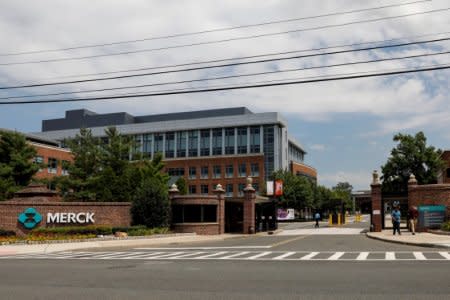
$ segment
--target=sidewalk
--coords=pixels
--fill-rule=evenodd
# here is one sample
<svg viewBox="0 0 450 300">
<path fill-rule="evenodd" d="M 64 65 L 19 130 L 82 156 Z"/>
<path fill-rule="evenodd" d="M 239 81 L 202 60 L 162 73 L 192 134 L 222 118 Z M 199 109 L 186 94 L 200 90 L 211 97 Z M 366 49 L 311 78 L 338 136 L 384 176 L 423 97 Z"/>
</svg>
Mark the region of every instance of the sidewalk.
<svg viewBox="0 0 450 300">
<path fill-rule="evenodd" d="M 42 254 L 63 251 L 67 251 L 83 249 L 97 249 L 113 247 L 142 247 L 158 245 L 166 245 L 184 243 L 218 241 L 235 238 L 243 237 L 245 235 L 233 234 L 211 235 L 181 234 L 177 235 L 170 235 L 162 237 L 156 236 L 146 238 L 136 239 L 104 240 L 106 241 L 97 240 L 95 241 L 77 242 L 38 244 L 26 244 L 8 245 L 0 246 L 0 256 L 23 254 Z"/>
<path fill-rule="evenodd" d="M 426 247 L 446 248 L 450 248 L 450 236 L 434 234 L 430 233 L 417 233 L 413 235 L 409 232 L 402 232 L 401 231 L 402 235 L 393 235 L 392 230 L 384 230 L 381 232 L 367 232 L 366 235 L 367 237 L 388 242 L 410 245 Z"/>
</svg>

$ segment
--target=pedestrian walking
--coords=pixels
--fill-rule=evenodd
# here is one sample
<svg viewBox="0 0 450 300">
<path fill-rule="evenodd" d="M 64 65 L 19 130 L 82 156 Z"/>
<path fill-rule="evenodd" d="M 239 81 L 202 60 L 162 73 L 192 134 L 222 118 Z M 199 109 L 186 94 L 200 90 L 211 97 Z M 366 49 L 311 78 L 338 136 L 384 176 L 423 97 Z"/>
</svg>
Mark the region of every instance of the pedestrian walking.
<svg viewBox="0 0 450 300">
<path fill-rule="evenodd" d="M 415 235 L 415 229 L 417 222 L 418 215 L 418 211 L 416 206 L 411 206 L 411 207 L 408 212 L 408 216 L 409 228 L 412 233 L 412 235 Z"/>
<path fill-rule="evenodd" d="M 315 226 L 315 228 L 319 228 L 320 214 L 321 213 L 317 212 L 316 213 L 314 217 L 315 221 L 316 221 Z"/>
<path fill-rule="evenodd" d="M 400 230 L 400 226 L 401 214 L 398 207 L 396 206 L 394 209 L 394 210 L 391 215 L 392 219 L 393 227 L 393 235 L 395 235 L 396 231 L 397 231 L 399 235 L 401 235 Z"/>
</svg>

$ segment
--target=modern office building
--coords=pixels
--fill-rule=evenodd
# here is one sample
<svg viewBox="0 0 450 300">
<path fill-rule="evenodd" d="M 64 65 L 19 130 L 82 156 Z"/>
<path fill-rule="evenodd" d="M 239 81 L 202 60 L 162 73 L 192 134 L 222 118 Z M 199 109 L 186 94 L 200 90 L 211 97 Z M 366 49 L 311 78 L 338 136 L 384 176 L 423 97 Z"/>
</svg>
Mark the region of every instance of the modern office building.
<svg viewBox="0 0 450 300">
<path fill-rule="evenodd" d="M 240 197 L 245 184 L 245 178 L 251 176 L 256 189 L 262 191 L 264 183 L 275 170 L 287 169 L 300 176 L 306 176 L 314 180 L 317 176 L 316 169 L 304 164 L 305 152 L 302 146 L 288 135 L 288 124 L 278 112 L 254 113 L 244 107 L 231 108 L 139 116 L 134 116 L 124 112 L 100 114 L 84 109 L 67 111 L 64 118 L 47 120 L 42 121 L 42 132 L 34 134 L 44 138 L 56 140 L 62 143 L 65 139 L 74 137 L 82 127 L 91 129 L 94 136 L 105 138 L 105 129 L 110 126 L 115 126 L 121 134 L 133 136 L 139 146 L 136 152 L 150 158 L 159 152 L 163 155 L 167 172 L 174 178 L 184 176 L 188 183 L 190 194 L 211 194 L 216 184 L 221 183 L 225 190 L 227 197 Z"/>
</svg>

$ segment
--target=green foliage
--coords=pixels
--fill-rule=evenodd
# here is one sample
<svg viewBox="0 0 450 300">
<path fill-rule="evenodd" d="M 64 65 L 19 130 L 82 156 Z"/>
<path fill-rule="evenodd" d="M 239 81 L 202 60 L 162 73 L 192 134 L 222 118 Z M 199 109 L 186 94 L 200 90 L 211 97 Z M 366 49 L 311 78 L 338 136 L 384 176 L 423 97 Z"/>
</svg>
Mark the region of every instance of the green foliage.
<svg viewBox="0 0 450 300">
<path fill-rule="evenodd" d="M 125 232 L 130 236 L 146 236 L 156 234 L 162 234 L 167 233 L 169 232 L 168 228 L 146 228 L 148 227 L 141 225 L 137 225 L 139 226 L 123 227 L 113 227 L 112 230 L 113 233 L 118 232 Z"/>
<path fill-rule="evenodd" d="M 0 237 L 12 237 L 16 236 L 15 232 L 10 230 L 5 230 L 0 228 Z"/>
<path fill-rule="evenodd" d="M 344 203 L 345 209 L 352 209 L 352 204 L 351 195 L 353 188 L 348 182 L 339 182 L 337 185 L 332 188 L 334 202 L 336 207 L 336 204 L 339 205 L 339 203 Z"/>
<path fill-rule="evenodd" d="M 386 163 L 381 167 L 382 173 L 382 177 L 383 191 L 388 192 L 403 192 L 407 191 L 407 183 L 411 174 L 414 174 L 419 184 L 427 184 L 436 183 L 437 173 L 443 168 L 444 164 L 440 157 L 442 151 L 431 146 L 427 146 L 426 142 L 426 138 L 423 132 L 419 132 L 414 136 L 410 135 L 398 134 L 394 136 L 393 140 L 398 143 L 396 147 L 391 150 L 391 154 Z"/>
<path fill-rule="evenodd" d="M 279 199 L 281 206 L 286 207 L 297 209 L 299 210 L 305 207 L 312 207 L 314 200 L 314 184 L 310 180 L 305 177 L 301 176 L 297 176 L 286 170 L 280 170 L 273 173 L 272 178 L 275 180 L 281 179 L 283 182 L 283 195 Z"/>
<path fill-rule="evenodd" d="M 448 221 L 446 222 L 441 225 L 441 229 L 444 231 L 450 231 L 450 221 Z"/>
<path fill-rule="evenodd" d="M 52 235 L 86 235 L 90 234 L 99 235 L 108 235 L 112 234 L 112 228 L 107 226 L 69 226 L 65 227 L 59 227 L 39 228 L 33 229 L 29 234 L 33 236 Z"/>
<path fill-rule="evenodd" d="M 188 191 L 187 183 L 184 177 L 179 177 L 175 183 L 177 186 L 180 195 L 185 195 L 189 192 Z"/>
<path fill-rule="evenodd" d="M 36 154 L 36 150 L 26 142 L 25 137 L 19 133 L 7 131 L 0 131 L 0 200 L 4 200 L 12 197 L 14 193 L 23 187 L 29 184 L 33 175 L 38 171 L 39 167 L 38 165 L 33 163 L 33 159 Z"/>
<path fill-rule="evenodd" d="M 157 227 L 168 227 L 170 220 L 170 205 L 168 197 L 168 191 L 166 185 L 157 178 L 148 178 L 143 181 L 141 186 L 138 188 L 132 204 L 131 212 L 134 225 L 144 225 L 150 228 Z"/>
</svg>

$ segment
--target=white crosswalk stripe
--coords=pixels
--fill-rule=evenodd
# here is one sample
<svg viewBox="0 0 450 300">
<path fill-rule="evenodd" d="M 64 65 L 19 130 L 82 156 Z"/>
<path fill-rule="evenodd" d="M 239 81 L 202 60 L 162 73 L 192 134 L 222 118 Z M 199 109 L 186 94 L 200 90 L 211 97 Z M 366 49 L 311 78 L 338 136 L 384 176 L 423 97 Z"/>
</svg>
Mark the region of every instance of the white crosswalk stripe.
<svg viewBox="0 0 450 300">
<path fill-rule="evenodd" d="M 361 252 L 353 251 L 325 251 L 321 252 L 317 251 L 245 251 L 205 251 L 150 251 L 146 252 L 142 251 L 100 252 L 67 252 L 36 254 L 5 255 L 0 257 L 2 259 L 59 259 L 102 260 L 221 260 L 278 261 L 358 261 L 362 262 L 367 261 L 445 261 L 450 262 L 450 253 L 443 251 L 400 251 L 396 252 L 392 251 L 383 252 L 379 251 L 365 251 Z"/>
</svg>

